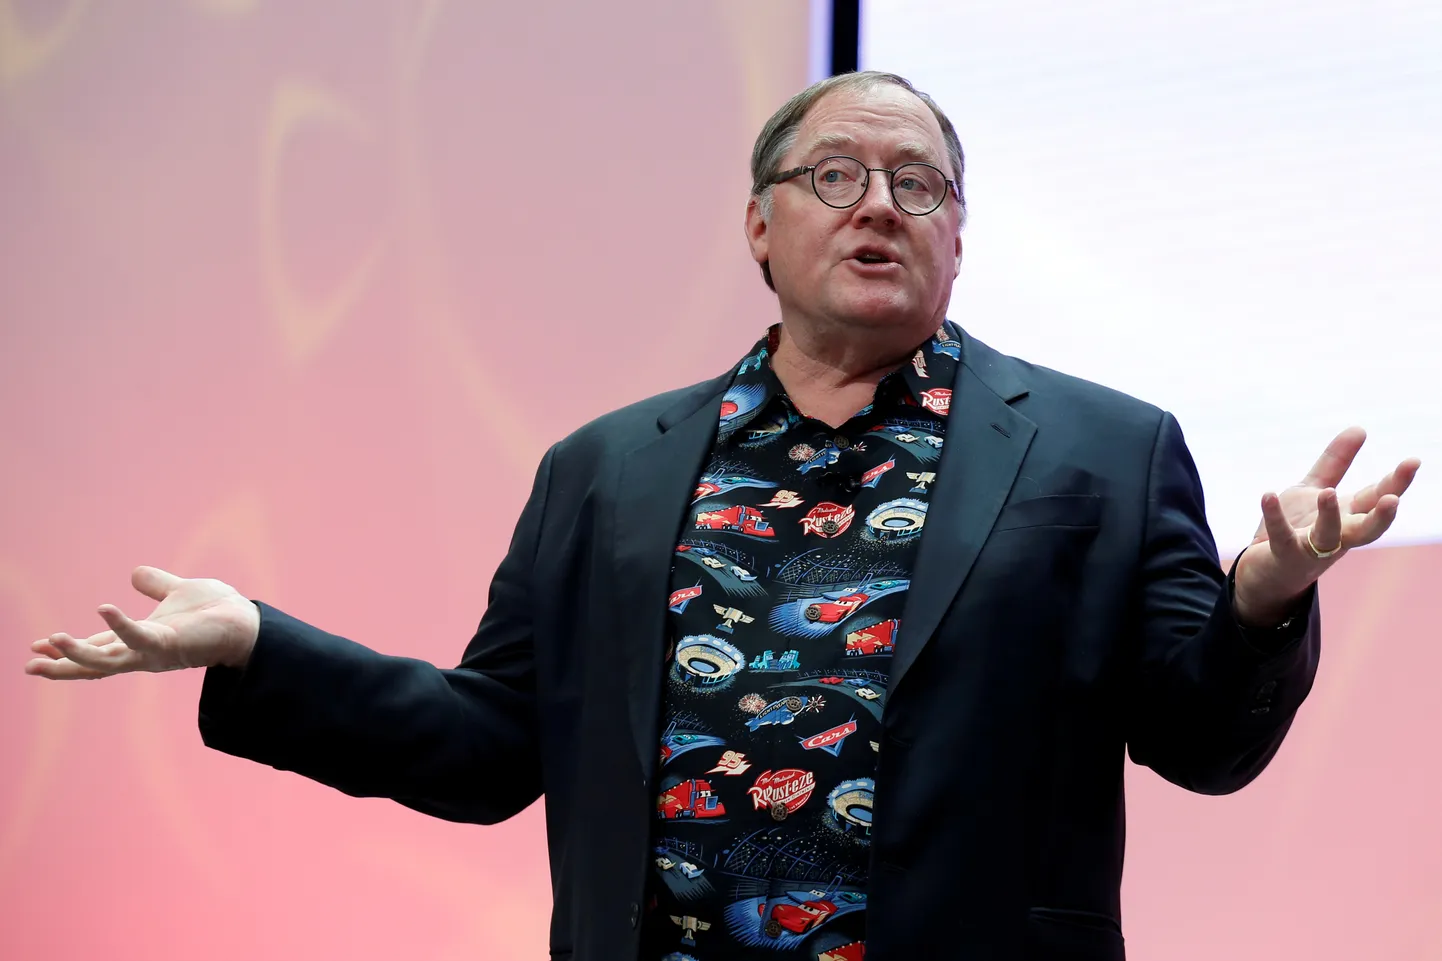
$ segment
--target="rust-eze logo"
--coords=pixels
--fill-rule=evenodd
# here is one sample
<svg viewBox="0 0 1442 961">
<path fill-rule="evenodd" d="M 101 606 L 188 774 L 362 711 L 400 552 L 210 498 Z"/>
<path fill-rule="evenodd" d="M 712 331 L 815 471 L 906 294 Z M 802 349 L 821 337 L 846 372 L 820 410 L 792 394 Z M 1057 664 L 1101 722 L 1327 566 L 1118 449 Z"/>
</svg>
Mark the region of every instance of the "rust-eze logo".
<svg viewBox="0 0 1442 961">
<path fill-rule="evenodd" d="M 817 534 L 824 538 L 836 537 L 845 532 L 851 524 L 856 513 L 853 506 L 844 506 L 830 502 L 822 502 L 810 510 L 806 516 L 799 520 L 805 534 Z"/>
<path fill-rule="evenodd" d="M 805 804 L 815 789 L 815 778 L 813 772 L 796 769 L 784 769 L 773 772 L 768 770 L 759 776 L 753 786 L 747 789 L 757 810 L 773 808 L 778 803 L 784 806 L 788 814 L 793 813 Z"/>
<path fill-rule="evenodd" d="M 942 416 L 948 416 L 951 400 L 952 390 L 944 388 L 936 388 L 921 392 L 922 407 Z"/>
</svg>

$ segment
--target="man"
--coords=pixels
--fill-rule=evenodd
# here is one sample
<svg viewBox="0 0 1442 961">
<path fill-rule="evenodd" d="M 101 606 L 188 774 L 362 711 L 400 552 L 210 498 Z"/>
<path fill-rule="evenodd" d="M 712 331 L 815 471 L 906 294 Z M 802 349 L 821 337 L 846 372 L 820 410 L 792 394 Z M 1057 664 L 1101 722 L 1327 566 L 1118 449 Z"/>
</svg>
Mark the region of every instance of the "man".
<svg viewBox="0 0 1442 961">
<path fill-rule="evenodd" d="M 998 354 L 945 319 L 961 256 L 963 151 L 945 114 L 898 76 L 866 72 L 820 82 L 784 104 L 758 137 L 745 227 L 750 250 L 779 299 L 782 318 L 730 372 L 606 415 L 557 444 L 545 456 L 479 626 L 457 670 L 379 654 L 301 623 L 220 583 L 138 568 L 134 586 L 161 603 L 144 622 L 102 605 L 109 630 L 80 641 L 60 633 L 36 644 L 30 672 L 57 679 L 205 665 L 199 724 L 207 744 L 365 796 L 386 796 L 441 818 L 493 824 L 544 796 L 554 891 L 552 957 L 568 959 L 886 961 L 920 958 L 1122 959 L 1119 898 L 1123 842 L 1123 751 L 1189 790 L 1219 794 L 1244 787 L 1271 759 L 1312 682 L 1319 650 L 1315 580 L 1349 549 L 1378 539 L 1419 466 L 1414 459 L 1345 500 L 1334 491 L 1364 438 L 1357 429 L 1339 435 L 1300 485 L 1262 498 L 1263 523 L 1254 542 L 1224 574 L 1204 518 L 1200 483 L 1174 418 L 1138 400 Z"/>
</svg>

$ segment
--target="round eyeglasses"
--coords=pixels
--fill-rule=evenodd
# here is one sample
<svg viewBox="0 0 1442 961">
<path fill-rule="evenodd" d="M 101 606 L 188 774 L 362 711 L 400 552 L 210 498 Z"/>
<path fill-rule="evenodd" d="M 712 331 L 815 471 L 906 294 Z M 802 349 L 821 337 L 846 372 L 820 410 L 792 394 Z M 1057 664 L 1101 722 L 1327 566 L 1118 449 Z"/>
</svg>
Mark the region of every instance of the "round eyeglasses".
<svg viewBox="0 0 1442 961">
<path fill-rule="evenodd" d="M 899 209 L 914 216 L 923 216 L 939 209 L 949 190 L 960 201 L 960 191 L 956 182 L 947 178 L 942 170 L 928 163 L 911 162 L 890 170 L 883 168 L 868 168 L 860 161 L 848 156 L 830 156 L 813 165 L 800 166 L 780 173 L 765 186 L 776 185 L 808 173 L 816 196 L 828 206 L 839 209 L 851 207 L 860 201 L 868 189 L 870 172 L 888 174 L 893 201 Z"/>
</svg>

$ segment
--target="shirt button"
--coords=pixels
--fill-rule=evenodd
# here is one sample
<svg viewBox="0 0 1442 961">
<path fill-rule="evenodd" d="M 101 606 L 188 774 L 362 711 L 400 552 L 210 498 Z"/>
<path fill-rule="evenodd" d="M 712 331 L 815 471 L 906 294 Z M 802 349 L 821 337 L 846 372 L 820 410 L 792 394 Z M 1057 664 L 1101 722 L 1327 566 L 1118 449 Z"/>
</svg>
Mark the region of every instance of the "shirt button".
<svg viewBox="0 0 1442 961">
<path fill-rule="evenodd" d="M 783 821 L 788 817 L 789 812 L 785 803 L 781 801 L 774 801 L 770 806 L 770 814 L 773 819 L 778 822 Z"/>
<path fill-rule="evenodd" d="M 783 928 L 779 921 L 774 918 L 767 920 L 763 927 L 765 934 L 771 937 L 776 938 L 781 935 Z"/>
<path fill-rule="evenodd" d="M 833 440 L 833 445 L 839 449 L 845 450 L 851 446 L 851 442 L 849 438 L 843 435 L 837 435 Z"/>
</svg>

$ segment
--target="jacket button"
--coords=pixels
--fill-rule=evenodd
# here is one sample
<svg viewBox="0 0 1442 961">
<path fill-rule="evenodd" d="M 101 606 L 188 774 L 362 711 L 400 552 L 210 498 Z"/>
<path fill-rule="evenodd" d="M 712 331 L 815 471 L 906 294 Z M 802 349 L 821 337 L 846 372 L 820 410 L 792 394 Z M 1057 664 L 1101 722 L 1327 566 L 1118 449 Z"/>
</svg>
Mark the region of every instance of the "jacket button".
<svg viewBox="0 0 1442 961">
<path fill-rule="evenodd" d="M 634 929 L 638 926 L 640 915 L 640 908 L 638 902 L 630 902 L 630 926 Z"/>
<path fill-rule="evenodd" d="M 1264 715 L 1270 712 L 1272 697 L 1278 686 L 1276 680 L 1269 680 L 1261 685 L 1257 691 L 1251 713 L 1255 715 Z"/>
</svg>

